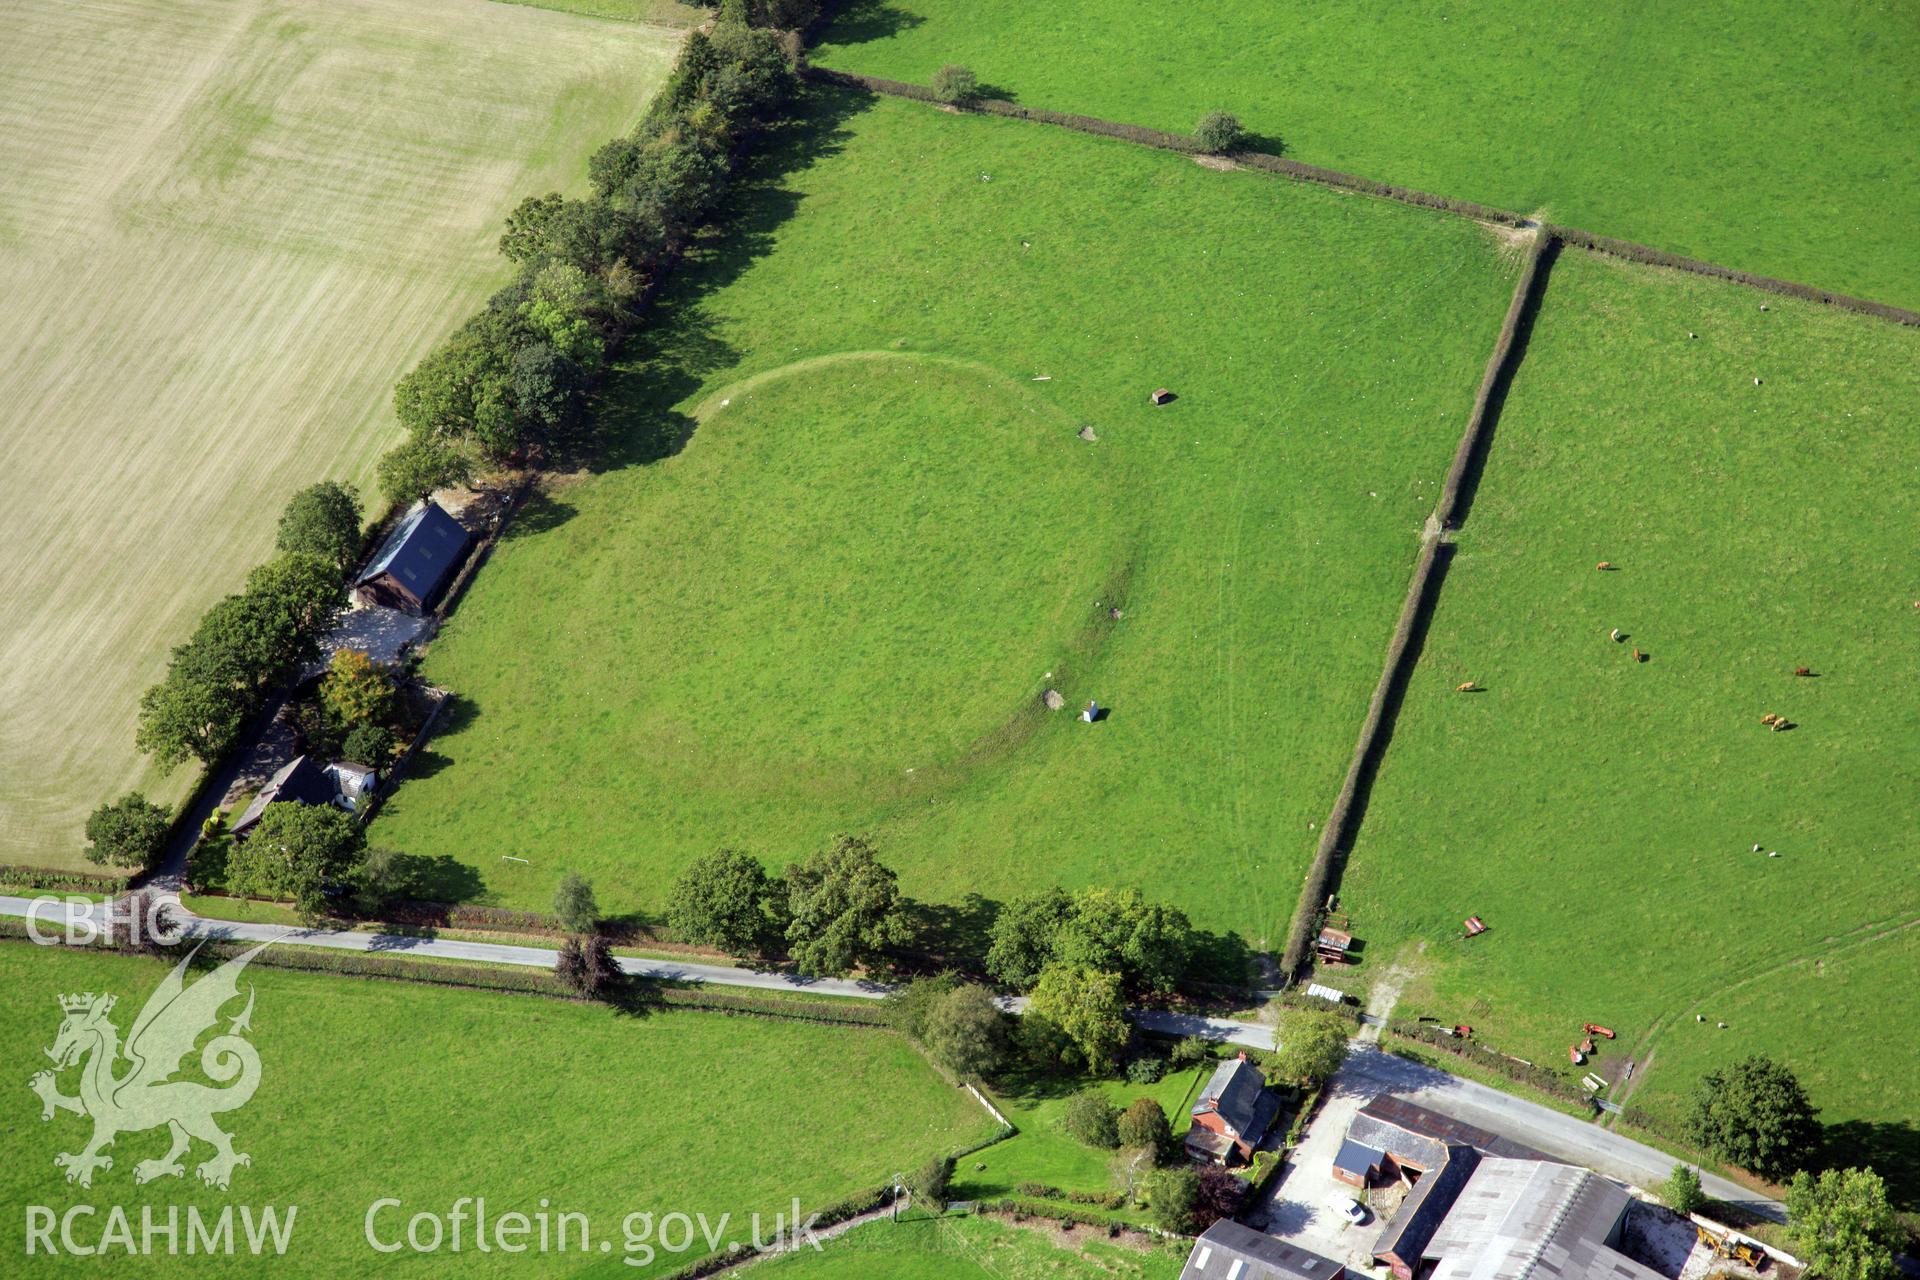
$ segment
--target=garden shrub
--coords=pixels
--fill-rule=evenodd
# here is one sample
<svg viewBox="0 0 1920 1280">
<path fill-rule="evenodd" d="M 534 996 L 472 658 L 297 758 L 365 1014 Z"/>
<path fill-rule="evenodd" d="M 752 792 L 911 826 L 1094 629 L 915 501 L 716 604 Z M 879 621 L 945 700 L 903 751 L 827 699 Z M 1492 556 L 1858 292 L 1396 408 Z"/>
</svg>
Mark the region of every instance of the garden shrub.
<svg viewBox="0 0 1920 1280">
<path fill-rule="evenodd" d="M 1209 1060 L 1215 1056 L 1213 1044 L 1204 1038 L 1197 1036 L 1186 1036 L 1176 1042 L 1170 1052 L 1168 1061 L 1171 1067 L 1176 1070 L 1193 1066 Z"/>
<path fill-rule="evenodd" d="M 1668 1207 L 1681 1214 L 1692 1214 L 1703 1206 L 1706 1200 L 1698 1171 L 1686 1164 L 1680 1163 L 1675 1165 L 1671 1172 L 1661 1185 L 1659 1195 Z"/>
<path fill-rule="evenodd" d="M 1126 1070 L 1126 1075 L 1129 1082 L 1143 1085 L 1156 1083 L 1164 1077 L 1167 1065 L 1166 1060 L 1155 1056 L 1143 1055 L 1130 1060 Z"/>
<path fill-rule="evenodd" d="M 1120 1143 L 1118 1124 L 1120 1111 L 1110 1103 L 1104 1093 L 1097 1089 L 1085 1089 L 1075 1094 L 1067 1103 L 1061 1118 L 1062 1127 L 1071 1136 L 1087 1146 L 1106 1149 L 1116 1149 Z"/>
<path fill-rule="evenodd" d="M 1119 1145 L 1126 1148 L 1147 1150 L 1158 1157 L 1173 1149 L 1173 1137 L 1167 1116 L 1159 1104 L 1151 1098 L 1141 1097 L 1132 1102 L 1117 1119 L 1116 1128 Z"/>
<path fill-rule="evenodd" d="M 395 745 L 395 737 L 391 730 L 380 724 L 363 724 L 354 728 L 345 735 L 342 745 L 342 752 L 348 760 L 382 770 L 391 763 Z"/>
</svg>

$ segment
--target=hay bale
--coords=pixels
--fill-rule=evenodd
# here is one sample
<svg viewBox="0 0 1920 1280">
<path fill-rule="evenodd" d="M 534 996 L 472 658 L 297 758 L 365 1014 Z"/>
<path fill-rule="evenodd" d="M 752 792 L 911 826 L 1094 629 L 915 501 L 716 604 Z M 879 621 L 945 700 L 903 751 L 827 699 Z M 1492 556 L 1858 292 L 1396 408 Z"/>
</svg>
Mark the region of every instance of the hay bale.
<svg viewBox="0 0 1920 1280">
<path fill-rule="evenodd" d="M 1083 441 L 1088 442 L 1095 442 L 1098 438 L 1092 426 L 1088 425 L 1082 427 L 1078 433 L 1078 438 Z"/>
<path fill-rule="evenodd" d="M 1056 711 L 1065 708 L 1065 699 L 1060 692 L 1049 687 L 1042 695 L 1042 701 L 1047 709 Z"/>
</svg>

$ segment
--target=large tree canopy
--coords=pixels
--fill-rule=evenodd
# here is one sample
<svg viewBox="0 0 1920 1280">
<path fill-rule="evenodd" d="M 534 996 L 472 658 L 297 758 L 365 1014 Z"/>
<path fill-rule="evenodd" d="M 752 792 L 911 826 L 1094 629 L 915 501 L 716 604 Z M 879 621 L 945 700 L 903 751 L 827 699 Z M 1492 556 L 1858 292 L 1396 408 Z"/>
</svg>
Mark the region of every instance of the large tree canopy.
<svg viewBox="0 0 1920 1280">
<path fill-rule="evenodd" d="M 90 844 L 86 855 L 92 862 L 118 867 L 140 869 L 156 865 L 164 853 L 171 819 L 168 810 L 147 800 L 141 792 L 128 792 L 118 800 L 102 804 L 88 818 L 85 829 Z"/>
<path fill-rule="evenodd" d="M 442 440 L 431 438 L 415 438 L 402 443 L 382 458 L 378 470 L 382 493 L 397 505 L 407 506 L 439 489 L 468 483 L 473 475 L 473 463 L 459 447 Z"/>
<path fill-rule="evenodd" d="M 324 481 L 295 492 L 280 517 L 275 546 L 283 552 L 302 552 L 316 556 L 332 564 L 338 572 L 344 573 L 358 555 L 362 531 L 357 493 L 353 486 L 331 481 Z"/>
<path fill-rule="evenodd" d="M 1070 895 L 1055 887 L 1014 898 L 995 918 L 987 960 L 988 972 L 998 981 L 1016 989 L 1028 989 L 1047 964 L 1062 963 L 1119 973 L 1125 986 L 1140 991 L 1168 992 L 1186 975 L 1194 948 L 1194 931 L 1186 916 L 1177 909 L 1145 900 L 1137 891 L 1087 888 Z"/>
<path fill-rule="evenodd" d="M 1302 1085 L 1322 1083 L 1331 1077 L 1345 1059 L 1354 1027 L 1352 1023 L 1329 1010 L 1289 1009 L 1282 1014 L 1277 1031 L 1277 1046 L 1267 1061 L 1281 1080 Z"/>
<path fill-rule="evenodd" d="M 759 859 L 739 850 L 722 849 L 690 864 L 676 882 L 669 899 L 666 922 L 680 939 L 698 945 L 714 946 L 733 956 L 761 955 L 771 949 L 780 934 L 781 884 L 769 876 Z"/>
<path fill-rule="evenodd" d="M 358 868 L 366 849 L 364 828 L 349 814 L 332 806 L 281 802 L 268 804 L 255 828 L 229 854 L 227 871 L 229 888 L 237 894 L 291 900 L 302 915 L 310 918 L 325 914 L 328 888 L 346 884 Z"/>
<path fill-rule="evenodd" d="M 877 960 L 884 948 L 906 941 L 908 933 L 894 871 L 878 863 L 873 847 L 865 838 L 843 835 L 827 850 L 803 864 L 789 866 L 786 873 L 790 922 L 786 931 L 790 954 L 802 974 L 844 976 L 856 967 Z"/>
<path fill-rule="evenodd" d="M 1717 1158 L 1778 1182 L 1804 1165 L 1820 1135 L 1814 1108 L 1792 1071 L 1763 1055 L 1753 1055 L 1730 1067 L 1706 1073 L 1696 1085 L 1688 1122 L 1690 1135 Z"/>
<path fill-rule="evenodd" d="M 1804 1171 L 1796 1174 L 1787 1192 L 1788 1228 L 1808 1266 L 1808 1274 L 1828 1280 L 1891 1280 L 1899 1272 L 1894 1255 L 1902 1234 L 1883 1179 L 1869 1169 L 1826 1170 L 1816 1178 Z"/>
<path fill-rule="evenodd" d="M 1021 1024 L 1022 1040 L 1030 1055 L 1043 1062 L 1082 1067 L 1098 1075 L 1113 1072 L 1130 1032 L 1124 1017 L 1120 974 L 1057 962 L 1042 971 L 1033 988 Z"/>
</svg>

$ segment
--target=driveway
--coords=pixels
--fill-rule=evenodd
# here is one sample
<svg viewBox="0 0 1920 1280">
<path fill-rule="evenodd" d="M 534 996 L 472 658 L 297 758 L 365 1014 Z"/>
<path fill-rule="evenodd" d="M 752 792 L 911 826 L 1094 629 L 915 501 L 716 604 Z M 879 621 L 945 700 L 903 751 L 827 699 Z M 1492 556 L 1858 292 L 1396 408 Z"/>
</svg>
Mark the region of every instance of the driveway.
<svg viewBox="0 0 1920 1280">
<path fill-rule="evenodd" d="M 1357 1227 L 1327 1206 L 1335 1196 L 1356 1197 L 1356 1190 L 1336 1181 L 1329 1172 L 1354 1113 L 1377 1092 L 1367 1087 L 1348 1087 L 1337 1079 L 1323 1094 L 1323 1103 L 1300 1144 L 1290 1155 L 1281 1173 L 1268 1189 L 1264 1203 L 1245 1216 L 1249 1224 L 1312 1252 L 1361 1270 L 1370 1265 L 1370 1251 L 1382 1224 L 1374 1215 Z"/>
</svg>

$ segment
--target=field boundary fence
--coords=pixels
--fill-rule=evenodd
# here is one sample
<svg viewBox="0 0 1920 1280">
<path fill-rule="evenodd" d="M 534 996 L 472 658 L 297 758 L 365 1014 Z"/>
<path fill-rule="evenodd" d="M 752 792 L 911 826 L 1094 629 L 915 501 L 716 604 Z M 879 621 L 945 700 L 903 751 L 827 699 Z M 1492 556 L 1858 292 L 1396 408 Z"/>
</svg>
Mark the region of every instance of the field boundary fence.
<svg viewBox="0 0 1920 1280">
<path fill-rule="evenodd" d="M 1920 327 L 1920 312 L 1801 283 L 1765 276 L 1570 227 L 1541 223 L 1524 214 L 1312 165 L 1269 152 L 1241 149 L 1224 153 L 1221 157 L 1242 167 L 1508 227 L 1543 230 L 1549 240 L 1646 265 L 1664 267 L 1816 303 L 1909 326 Z M 1194 156 L 1210 154 L 1190 135 L 1021 105 L 1001 99 L 981 98 L 962 108 L 942 104 L 929 87 L 808 64 L 800 74 L 814 83 L 841 85 L 957 110 L 1033 121 Z"/>
<path fill-rule="evenodd" d="M 1342 785 L 1327 816 L 1292 919 L 1281 961 L 1282 974 L 1291 982 L 1306 963 L 1321 912 L 1337 884 L 1343 858 L 1364 808 L 1364 796 L 1384 751 L 1405 686 L 1418 659 L 1452 549 L 1446 534 L 1462 520 L 1462 498 L 1469 502 L 1503 396 L 1524 349 L 1524 335 L 1542 297 L 1554 250 L 1552 237 L 1536 231 L 1436 507 L 1422 535 L 1420 553 Z"/>
</svg>

